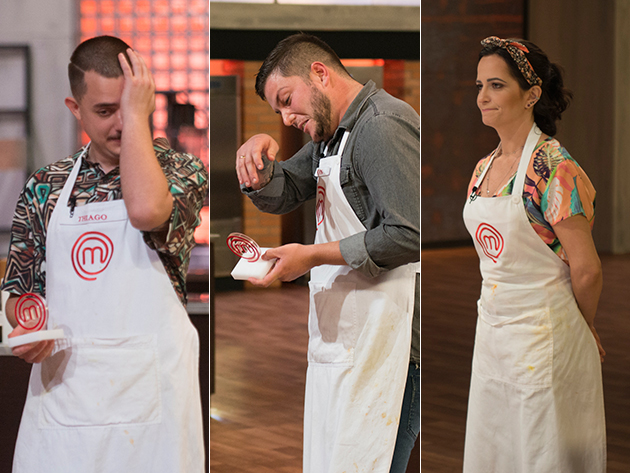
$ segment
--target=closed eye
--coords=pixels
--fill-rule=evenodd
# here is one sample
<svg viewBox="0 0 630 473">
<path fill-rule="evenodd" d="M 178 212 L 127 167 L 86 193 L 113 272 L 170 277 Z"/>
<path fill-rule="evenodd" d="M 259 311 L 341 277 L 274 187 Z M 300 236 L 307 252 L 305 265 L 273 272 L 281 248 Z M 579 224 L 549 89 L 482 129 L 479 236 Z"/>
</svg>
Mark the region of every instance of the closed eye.
<svg viewBox="0 0 630 473">
<path fill-rule="evenodd" d="M 100 109 L 96 109 L 95 112 L 98 116 L 103 117 L 103 118 L 108 117 L 115 113 L 115 109 L 109 108 L 104 108 Z"/>
</svg>

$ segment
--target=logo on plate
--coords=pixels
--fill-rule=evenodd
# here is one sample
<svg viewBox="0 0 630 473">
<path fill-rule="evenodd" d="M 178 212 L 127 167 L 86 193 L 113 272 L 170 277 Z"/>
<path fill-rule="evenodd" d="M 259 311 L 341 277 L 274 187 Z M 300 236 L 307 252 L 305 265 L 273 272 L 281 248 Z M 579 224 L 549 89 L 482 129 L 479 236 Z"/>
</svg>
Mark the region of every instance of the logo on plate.
<svg viewBox="0 0 630 473">
<path fill-rule="evenodd" d="M 47 308 L 44 300 L 40 295 L 32 293 L 27 293 L 20 296 L 16 302 L 15 311 L 16 320 L 20 326 L 29 331 L 38 331 L 45 325 L 47 317 Z"/>
<path fill-rule="evenodd" d="M 475 238 L 481 247 L 484 254 L 489 257 L 492 261 L 496 263 L 504 248 L 504 241 L 502 236 L 499 231 L 492 226 L 486 223 L 482 223 L 478 227 L 475 234 Z"/>
<path fill-rule="evenodd" d="M 85 280 L 90 281 L 96 280 L 98 275 L 106 269 L 112 258 L 114 247 L 112 242 L 105 234 L 98 232 L 86 232 L 79 237 L 75 243 L 72 250 L 72 264 L 78 276 Z"/>
<path fill-rule="evenodd" d="M 235 232 L 228 235 L 226 242 L 229 248 L 233 253 L 249 262 L 257 262 L 261 256 L 261 250 L 258 244 L 250 237 L 241 233 Z"/>
</svg>

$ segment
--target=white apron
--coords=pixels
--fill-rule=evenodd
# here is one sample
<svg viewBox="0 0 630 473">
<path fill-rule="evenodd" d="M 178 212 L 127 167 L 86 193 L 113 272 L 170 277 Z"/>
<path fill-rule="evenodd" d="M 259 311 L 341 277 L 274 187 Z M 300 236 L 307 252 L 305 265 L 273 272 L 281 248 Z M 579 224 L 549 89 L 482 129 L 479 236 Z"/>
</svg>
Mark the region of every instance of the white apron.
<svg viewBox="0 0 630 473">
<path fill-rule="evenodd" d="M 605 426 L 601 365 L 595 340 L 578 307 L 572 291 L 569 267 L 538 236 L 527 218 L 522 199 L 526 171 L 541 132 L 534 124 L 525 144 L 511 195 L 488 198 L 468 198 L 464 210 L 464 219 L 479 255 L 483 281 L 478 313 L 468 410 L 464 459 L 464 473 L 598 473 L 606 471 Z M 485 171 L 474 186 L 480 187 Z"/>
<path fill-rule="evenodd" d="M 14 458 L 14 473 L 54 472 L 126 472 L 201 473 L 204 469 L 204 448 L 198 367 L 199 347 L 198 335 L 174 290 L 157 253 L 146 246 L 140 231 L 130 225 L 123 200 L 87 204 L 70 210 L 67 204 L 87 146 L 66 182 L 51 217 L 47 232 L 46 285 L 50 328 L 63 328 L 67 338 L 56 342 L 54 354 L 42 363 L 33 365 Z"/>
<path fill-rule="evenodd" d="M 303 473 L 333 473 L 370 471 L 376 473 L 388 473 L 394 449 L 409 363 L 416 264 L 407 264 L 376 278 L 369 278 L 347 266 L 322 265 L 311 269 L 310 296 L 308 365 L 305 400 Z M 341 156 L 349 135 L 346 131 L 336 155 L 322 158 L 316 173 L 318 184 L 316 214 L 318 225 L 315 244 L 336 241 L 366 230 L 344 197 L 339 178 Z"/>
</svg>

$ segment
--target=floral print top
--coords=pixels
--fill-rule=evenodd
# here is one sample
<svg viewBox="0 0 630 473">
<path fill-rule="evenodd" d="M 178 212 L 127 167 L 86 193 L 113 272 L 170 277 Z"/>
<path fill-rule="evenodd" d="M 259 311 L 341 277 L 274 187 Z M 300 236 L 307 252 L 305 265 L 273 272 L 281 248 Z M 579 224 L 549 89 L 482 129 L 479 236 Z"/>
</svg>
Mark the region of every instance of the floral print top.
<svg viewBox="0 0 630 473">
<path fill-rule="evenodd" d="M 526 214 L 533 228 L 541 239 L 564 261 L 568 264 L 568 259 L 552 227 L 561 221 L 572 216 L 582 214 L 587 218 L 592 230 L 594 221 L 596 192 L 586 173 L 555 138 L 549 137 L 536 147 L 527 169 L 524 185 L 523 198 Z M 472 191 L 472 187 L 487 165 L 492 154 L 492 152 L 477 164 L 468 188 L 468 196 Z M 509 181 L 495 196 L 505 196 L 512 194 L 516 172 Z"/>
</svg>

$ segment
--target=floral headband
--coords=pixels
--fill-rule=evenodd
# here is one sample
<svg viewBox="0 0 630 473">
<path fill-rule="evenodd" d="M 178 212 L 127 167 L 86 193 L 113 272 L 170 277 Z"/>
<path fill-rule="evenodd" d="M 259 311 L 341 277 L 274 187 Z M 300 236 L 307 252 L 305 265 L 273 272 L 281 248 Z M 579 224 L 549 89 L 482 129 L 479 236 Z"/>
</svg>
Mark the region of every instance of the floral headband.
<svg viewBox="0 0 630 473">
<path fill-rule="evenodd" d="M 539 85 L 537 86 L 542 86 L 542 80 L 538 77 L 531 64 L 524 54 L 529 52 L 527 47 L 521 43 L 514 41 L 505 40 L 495 36 L 491 36 L 481 41 L 482 46 L 492 46 L 501 48 L 507 51 L 515 62 L 518 68 L 530 86 Z"/>
</svg>

